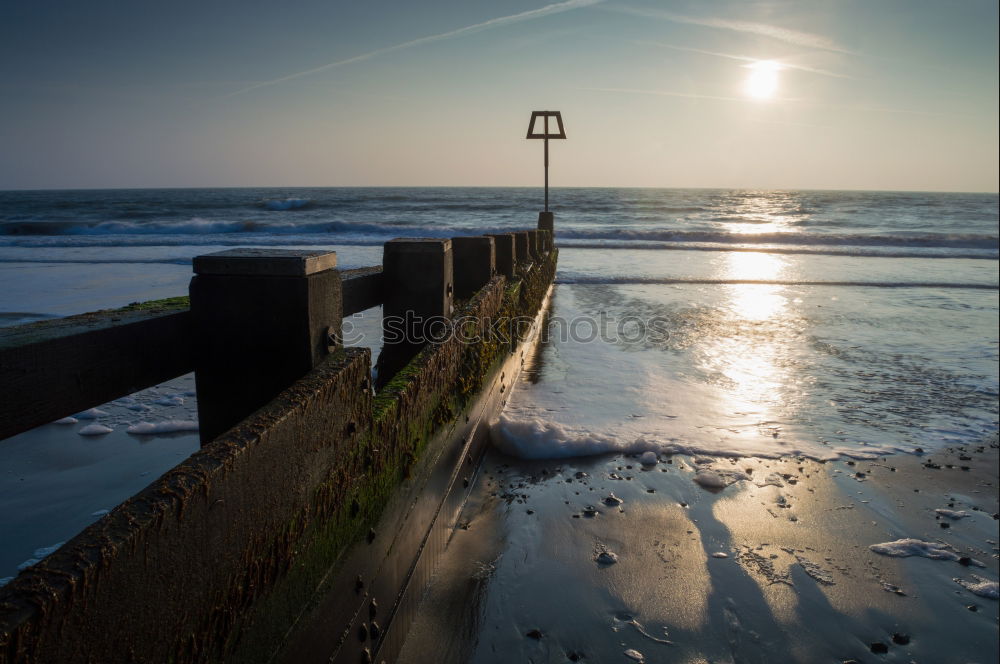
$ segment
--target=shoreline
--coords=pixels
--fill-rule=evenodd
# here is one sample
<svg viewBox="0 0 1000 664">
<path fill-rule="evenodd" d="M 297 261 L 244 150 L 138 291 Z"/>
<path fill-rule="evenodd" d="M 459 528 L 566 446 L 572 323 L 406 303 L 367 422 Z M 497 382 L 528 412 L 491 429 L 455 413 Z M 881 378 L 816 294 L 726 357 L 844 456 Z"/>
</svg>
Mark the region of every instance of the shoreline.
<svg viewBox="0 0 1000 664">
<path fill-rule="evenodd" d="M 869 461 L 661 456 L 655 465 L 643 466 L 637 454 L 527 462 L 490 451 L 406 644 L 400 662 L 603 661 L 939 661 L 988 662 L 997 660 L 998 602 L 974 594 L 954 580 L 998 579 L 996 434 L 983 443 L 920 455 L 897 454 Z M 868 547 L 907 538 L 950 545 L 956 560 L 884 556 Z M 709 469 L 726 482 L 740 475 L 748 478 L 705 488 L 692 479 Z M 964 511 L 968 516 L 953 520 L 933 510 Z"/>
</svg>

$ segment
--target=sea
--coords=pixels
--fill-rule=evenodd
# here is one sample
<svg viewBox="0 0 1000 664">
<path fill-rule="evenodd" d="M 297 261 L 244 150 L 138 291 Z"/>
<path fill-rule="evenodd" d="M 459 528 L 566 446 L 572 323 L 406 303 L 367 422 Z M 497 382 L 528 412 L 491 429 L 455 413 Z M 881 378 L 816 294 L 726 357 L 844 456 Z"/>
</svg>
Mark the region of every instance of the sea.
<svg viewBox="0 0 1000 664">
<path fill-rule="evenodd" d="M 495 445 L 514 457 L 545 458 L 646 451 L 732 456 L 874 457 L 995 441 L 998 418 L 998 194 L 698 189 L 557 188 L 550 192 L 560 262 L 543 344 L 492 427 Z M 534 228 L 543 197 L 538 188 L 231 188 L 0 192 L 0 326 L 17 324 L 186 293 L 193 256 L 234 247 L 309 247 L 335 250 L 343 269 L 380 264 L 382 243 L 396 237 L 443 237 Z M 37 524 L 59 521 L 67 537 L 196 449 L 196 396 L 187 378 L 103 407 L 66 425 L 48 425 L 0 443 L 0 526 L 19 543 L 0 551 L 0 573 L 65 537 Z M 379 311 L 371 310 L 351 321 L 360 343 L 378 351 Z M 78 432 L 96 423 L 112 432 L 86 437 Z M 127 429 L 145 422 L 158 434 L 129 434 Z"/>
</svg>

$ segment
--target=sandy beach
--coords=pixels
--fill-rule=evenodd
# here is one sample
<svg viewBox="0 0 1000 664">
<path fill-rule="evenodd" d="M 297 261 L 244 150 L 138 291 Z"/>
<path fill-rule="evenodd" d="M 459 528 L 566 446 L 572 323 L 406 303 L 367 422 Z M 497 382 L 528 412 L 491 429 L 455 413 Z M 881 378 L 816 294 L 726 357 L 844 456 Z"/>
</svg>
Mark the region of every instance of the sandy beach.
<svg viewBox="0 0 1000 664">
<path fill-rule="evenodd" d="M 994 662 L 998 656 L 996 582 L 998 570 L 997 440 L 995 435 L 979 444 L 922 455 L 898 454 L 867 461 L 669 456 L 647 457 L 623 455 L 529 462 L 489 452 L 400 660 L 412 664 L 427 662 Z M 873 545 L 913 540 L 887 549 L 896 556 L 875 552 Z"/>
</svg>

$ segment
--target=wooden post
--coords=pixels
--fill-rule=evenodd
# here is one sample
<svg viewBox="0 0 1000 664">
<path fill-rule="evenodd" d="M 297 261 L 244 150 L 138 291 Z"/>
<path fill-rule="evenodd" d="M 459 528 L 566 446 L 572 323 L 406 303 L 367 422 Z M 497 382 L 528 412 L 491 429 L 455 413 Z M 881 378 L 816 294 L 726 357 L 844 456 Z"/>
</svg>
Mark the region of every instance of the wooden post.
<svg viewBox="0 0 1000 664">
<path fill-rule="evenodd" d="M 541 252 L 546 255 L 553 249 L 552 231 L 545 229 L 539 229 L 538 231 L 539 240 L 541 248 Z"/>
<path fill-rule="evenodd" d="M 463 236 L 452 238 L 454 273 L 455 297 L 461 299 L 468 299 L 487 283 L 496 273 L 495 245 L 493 237 L 485 236 Z"/>
<path fill-rule="evenodd" d="M 342 292 L 335 252 L 269 249 L 235 249 L 193 258 L 194 276 L 189 288 L 194 331 L 196 380 L 201 443 L 205 445 L 267 403 L 281 391 L 308 372 L 340 345 L 342 310 Z"/>
<path fill-rule="evenodd" d="M 494 239 L 496 268 L 497 273 L 505 275 L 508 280 L 513 280 L 515 268 L 517 261 L 515 233 L 506 233 L 504 234 L 489 234 Z"/>
<path fill-rule="evenodd" d="M 512 234 L 515 236 L 516 249 L 515 250 L 518 261 L 522 263 L 533 261 L 529 247 L 529 236 L 528 231 L 518 231 Z"/>
<path fill-rule="evenodd" d="M 377 386 L 382 387 L 445 327 L 453 312 L 454 282 L 452 241 L 448 239 L 398 238 L 384 244 L 382 282 L 384 296 L 383 313 L 383 348 L 377 363 Z"/>
<path fill-rule="evenodd" d="M 530 253 L 532 261 L 536 263 L 540 263 L 542 256 L 542 248 L 541 244 L 540 231 L 536 230 L 528 230 L 528 249 Z"/>
</svg>

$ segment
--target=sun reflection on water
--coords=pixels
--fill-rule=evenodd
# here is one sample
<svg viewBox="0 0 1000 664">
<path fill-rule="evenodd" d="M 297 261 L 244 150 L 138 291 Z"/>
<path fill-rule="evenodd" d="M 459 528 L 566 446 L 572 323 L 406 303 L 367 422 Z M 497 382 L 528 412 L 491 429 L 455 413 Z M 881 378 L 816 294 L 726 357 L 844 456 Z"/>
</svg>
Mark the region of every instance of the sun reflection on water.
<svg viewBox="0 0 1000 664">
<path fill-rule="evenodd" d="M 720 304 L 716 329 L 703 339 L 701 352 L 702 368 L 709 375 L 714 376 L 721 400 L 719 406 L 732 414 L 742 416 L 747 428 L 740 434 L 751 437 L 763 434 L 773 436 L 780 428 L 780 422 L 789 415 L 790 404 L 787 395 L 795 389 L 795 379 L 789 358 L 792 337 L 797 334 L 799 318 L 792 307 L 785 285 L 764 283 L 729 283 L 722 286 L 724 296 Z M 726 253 L 716 275 L 723 281 L 769 281 L 781 278 L 788 267 L 785 256 L 746 252 Z"/>
<path fill-rule="evenodd" d="M 810 217 L 809 212 L 804 208 L 800 199 L 794 194 L 782 192 L 748 192 L 741 192 L 730 203 L 733 214 L 731 218 L 726 218 L 725 229 L 729 233 L 742 234 L 774 233 L 797 232 L 798 226 Z"/>
</svg>

